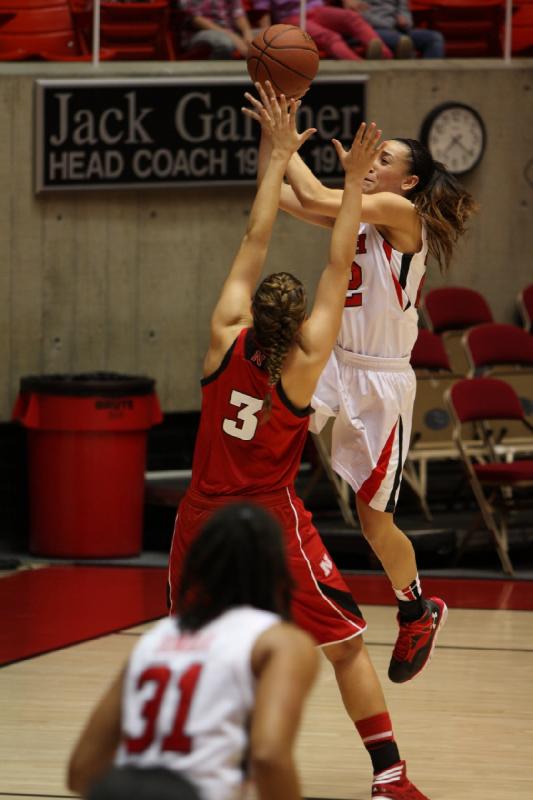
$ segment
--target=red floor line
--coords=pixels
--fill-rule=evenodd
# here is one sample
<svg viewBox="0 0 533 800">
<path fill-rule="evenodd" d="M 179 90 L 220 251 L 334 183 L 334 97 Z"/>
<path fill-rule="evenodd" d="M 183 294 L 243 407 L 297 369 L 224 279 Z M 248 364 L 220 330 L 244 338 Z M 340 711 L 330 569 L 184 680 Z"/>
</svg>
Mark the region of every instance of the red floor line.
<svg viewBox="0 0 533 800">
<path fill-rule="evenodd" d="M 0 608 L 2 612 L 0 630 L 0 666 L 101 636 L 161 617 L 166 613 L 166 568 L 65 566 L 54 566 L 35 570 L 23 570 L 0 580 Z M 422 583 L 425 596 L 437 595 L 443 597 L 450 608 L 484 609 L 533 610 L 533 581 L 494 580 L 426 577 Z M 357 602 L 370 605 L 395 605 L 395 598 L 387 577 L 381 574 L 346 574 L 345 579 Z"/>
<path fill-rule="evenodd" d="M 533 581 L 518 581 L 503 579 L 478 579 L 427 577 L 422 579 L 422 588 L 425 595 L 442 597 L 450 608 L 533 611 Z M 350 590 L 358 603 L 373 605 L 395 605 L 395 597 L 388 579 L 385 575 L 352 574 L 346 573 L 344 577 Z"/>
</svg>

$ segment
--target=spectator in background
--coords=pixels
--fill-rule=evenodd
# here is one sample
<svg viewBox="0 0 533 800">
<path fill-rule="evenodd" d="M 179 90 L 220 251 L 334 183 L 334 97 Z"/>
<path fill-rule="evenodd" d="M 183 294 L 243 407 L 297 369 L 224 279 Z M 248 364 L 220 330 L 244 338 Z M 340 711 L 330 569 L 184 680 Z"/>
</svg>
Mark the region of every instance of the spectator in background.
<svg viewBox="0 0 533 800">
<path fill-rule="evenodd" d="M 210 49 L 210 59 L 231 59 L 237 53 L 246 58 L 248 47 L 253 38 L 253 33 L 241 0 L 178 0 L 177 6 L 188 18 L 188 23 L 186 27 L 184 44 L 187 49 L 194 47 L 205 45 Z"/>
<path fill-rule="evenodd" d="M 307 0 L 306 21 L 306 30 L 313 38 L 319 50 L 333 59 L 362 60 L 356 49 L 361 48 L 367 59 L 392 58 L 392 53 L 373 28 L 359 13 L 359 9 L 366 5 L 355 0 L 343 0 L 345 8 L 329 5 L 321 0 Z M 300 0 L 251 0 L 251 10 L 257 14 L 255 21 L 258 28 L 263 29 L 274 23 L 280 23 L 300 26 Z"/>
<path fill-rule="evenodd" d="M 372 25 L 381 38 L 395 54 L 397 58 L 411 58 L 417 50 L 421 57 L 429 59 L 443 58 L 445 54 L 445 41 L 443 36 L 439 31 L 414 27 L 412 14 L 409 5 L 409 0 L 365 0 L 367 7 L 363 14 L 367 22 Z"/>
</svg>

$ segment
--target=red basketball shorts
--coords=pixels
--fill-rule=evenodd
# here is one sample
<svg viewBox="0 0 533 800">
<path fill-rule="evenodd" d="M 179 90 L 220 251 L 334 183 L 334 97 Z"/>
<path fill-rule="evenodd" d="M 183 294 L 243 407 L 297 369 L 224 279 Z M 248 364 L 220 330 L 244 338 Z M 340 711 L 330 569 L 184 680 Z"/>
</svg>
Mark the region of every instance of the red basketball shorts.
<svg viewBox="0 0 533 800">
<path fill-rule="evenodd" d="M 169 584 L 172 610 L 175 602 L 175 591 L 186 551 L 212 513 L 221 506 L 234 502 L 253 502 L 264 507 L 277 517 L 284 531 L 286 551 L 290 572 L 294 582 L 292 608 L 293 621 L 312 636 L 320 646 L 345 640 L 360 634 L 366 629 L 366 624 L 356 603 L 321 539 L 312 521 L 312 517 L 291 487 L 282 490 L 265 495 L 230 496 L 210 498 L 189 489 L 180 504 L 176 520 L 170 555 L 169 570 Z"/>
</svg>

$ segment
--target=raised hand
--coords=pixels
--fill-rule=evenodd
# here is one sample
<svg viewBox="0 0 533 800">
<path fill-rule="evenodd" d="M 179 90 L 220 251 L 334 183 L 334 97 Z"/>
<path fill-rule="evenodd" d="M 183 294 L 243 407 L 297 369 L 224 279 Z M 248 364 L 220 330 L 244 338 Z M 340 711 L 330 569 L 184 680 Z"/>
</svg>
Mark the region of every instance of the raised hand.
<svg viewBox="0 0 533 800">
<path fill-rule="evenodd" d="M 375 160 L 380 154 L 385 147 L 385 143 L 378 143 L 382 133 L 373 122 L 368 126 L 363 122 L 359 127 L 349 150 L 347 152 L 338 140 L 333 139 L 332 142 L 336 150 L 339 160 L 346 174 L 364 178 L 372 166 Z"/>
<path fill-rule="evenodd" d="M 245 96 L 252 108 L 241 108 L 244 114 L 259 122 L 264 132 L 271 139 L 273 150 L 283 150 L 292 153 L 297 151 L 305 141 L 316 132 L 316 128 L 310 128 L 300 133 L 296 126 L 296 114 L 301 102 L 292 98 L 288 100 L 283 94 L 277 98 L 270 83 L 266 80 L 265 84 L 266 90 L 259 82 L 255 83 L 260 99 L 256 98 L 246 91 Z"/>
</svg>

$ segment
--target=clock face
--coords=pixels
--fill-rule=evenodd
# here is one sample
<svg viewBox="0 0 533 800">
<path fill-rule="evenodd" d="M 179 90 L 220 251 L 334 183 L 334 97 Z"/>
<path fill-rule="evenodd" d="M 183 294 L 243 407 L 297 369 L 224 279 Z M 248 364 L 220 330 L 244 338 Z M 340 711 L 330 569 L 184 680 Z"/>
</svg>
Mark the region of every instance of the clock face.
<svg viewBox="0 0 533 800">
<path fill-rule="evenodd" d="M 457 103 L 450 103 L 439 107 L 430 114 L 423 125 L 421 138 L 430 151 L 434 159 L 441 162 L 454 174 L 462 174 L 471 170 L 481 159 L 485 145 L 485 132 L 483 123 L 478 113 L 468 106 Z"/>
</svg>

